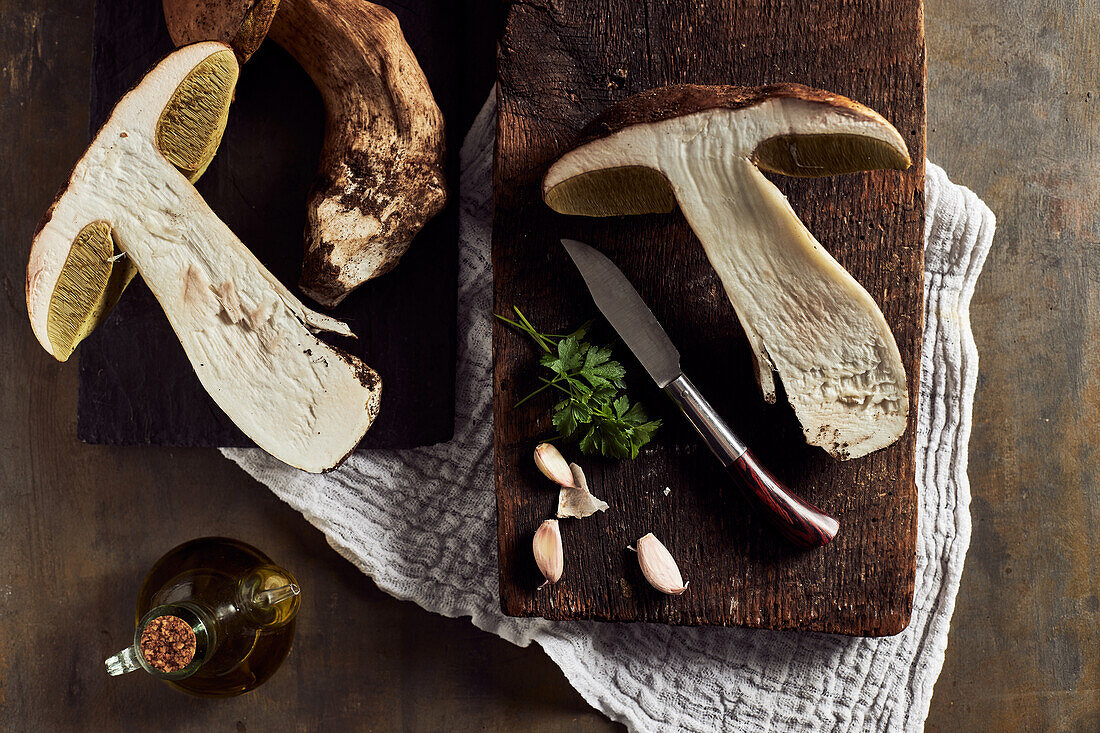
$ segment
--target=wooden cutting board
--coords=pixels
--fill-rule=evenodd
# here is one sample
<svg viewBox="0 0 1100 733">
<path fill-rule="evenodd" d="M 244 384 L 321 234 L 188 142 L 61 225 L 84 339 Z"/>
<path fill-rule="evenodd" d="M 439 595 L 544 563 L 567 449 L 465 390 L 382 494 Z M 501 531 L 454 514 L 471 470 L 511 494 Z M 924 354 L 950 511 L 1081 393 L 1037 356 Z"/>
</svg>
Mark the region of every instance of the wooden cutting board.
<svg viewBox="0 0 1100 733">
<path fill-rule="evenodd" d="M 333 339 L 333 343 L 363 358 L 384 379 L 381 414 L 360 445 L 364 447 L 410 447 L 447 441 L 453 433 L 457 247 L 457 154 L 461 141 L 459 67 L 453 61 L 461 53 L 460 8 L 427 0 L 406 0 L 400 4 L 381 1 L 396 12 L 448 123 L 449 180 L 453 187 L 450 205 L 421 231 L 396 269 L 352 293 L 332 314 L 348 322 L 358 339 Z M 225 136 L 214 161 L 196 186 L 216 213 L 294 293 L 301 265 L 307 196 L 316 171 L 324 127 L 324 110 L 320 96 L 307 75 L 287 53 L 270 41 L 242 68 Z M 137 277 L 109 317 L 79 348 L 80 374 L 78 436 L 86 442 L 204 447 L 253 445 L 204 392 L 170 326 L 147 287 Z M 163 22 L 160 0 L 98 0 L 95 10 L 91 123 L 93 135 L 119 98 L 162 56 L 174 49 Z"/>
<path fill-rule="evenodd" d="M 494 324 L 495 480 L 498 506 L 501 603 L 509 615 L 803 629 L 869 636 L 895 634 L 908 624 L 913 596 L 916 533 L 915 434 L 922 329 L 923 191 L 925 68 L 921 2 L 725 0 L 610 1 L 559 0 L 511 5 L 499 49 L 499 120 L 495 170 L 496 205 L 493 256 L 496 313 L 519 306 L 542 331 L 564 333 L 598 313 L 557 239 L 563 235 L 591 243 L 609 255 L 631 279 L 682 352 L 682 367 L 730 424 L 783 481 L 841 521 L 840 536 L 823 549 L 802 553 L 786 547 L 753 511 L 665 397 L 642 377 L 631 391 L 666 423 L 638 460 L 617 462 L 581 457 L 575 448 L 565 452 L 585 467 L 595 494 L 612 505 L 610 511 L 582 520 L 562 520 L 566 570 L 562 582 L 541 590 L 529 543 L 537 526 L 556 512 L 556 490 L 532 465 L 532 448 L 553 432 L 549 395 L 515 409 L 514 402 L 538 385 L 537 353 L 527 339 L 500 323 Z M 748 344 L 718 280 L 681 214 L 597 220 L 556 215 L 541 202 L 538 184 L 546 168 L 593 116 L 614 102 L 655 86 L 687 83 L 755 85 L 794 81 L 839 92 L 877 109 L 900 130 L 916 163 L 907 173 L 879 172 L 806 180 L 772 177 L 811 231 L 878 301 L 894 333 L 907 371 L 911 405 L 908 430 L 896 444 L 863 458 L 840 463 L 806 444 L 782 392 L 775 406 L 765 405 L 752 377 Z M 690 589 L 681 597 L 664 597 L 647 586 L 628 547 L 648 531 L 657 534 L 677 559 Z M 623 347 L 618 355 L 637 376 L 645 373 Z"/>
</svg>

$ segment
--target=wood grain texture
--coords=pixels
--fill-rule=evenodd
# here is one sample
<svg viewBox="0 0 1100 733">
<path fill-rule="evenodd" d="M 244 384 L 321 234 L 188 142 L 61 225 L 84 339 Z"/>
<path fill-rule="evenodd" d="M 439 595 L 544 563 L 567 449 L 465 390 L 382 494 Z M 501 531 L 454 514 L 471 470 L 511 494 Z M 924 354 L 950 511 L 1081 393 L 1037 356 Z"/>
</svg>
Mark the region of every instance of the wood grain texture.
<svg viewBox="0 0 1100 733">
<path fill-rule="evenodd" d="M 324 132 L 324 109 L 320 95 L 302 68 L 279 47 L 269 42 L 243 67 L 220 151 L 196 186 L 215 212 L 292 291 L 298 293 L 309 190 L 315 178 Z M 453 434 L 457 249 L 457 198 L 427 225 L 394 271 L 360 288 L 331 313 L 349 324 L 358 339 L 335 339 L 336 345 L 364 359 L 383 379 L 382 410 L 360 447 L 409 447 L 445 441 Z M 81 378 L 78 428 L 81 439 L 92 443 L 211 447 L 253 445 L 205 393 L 156 300 L 138 277 L 105 322 L 78 348 Z M 90 128 L 93 135 L 119 98 L 160 58 L 174 48 L 165 28 L 160 3 L 143 0 L 101 0 L 96 3 Z M 451 9 L 424 0 L 395 8 L 446 116 L 458 116 L 460 90 L 457 68 L 451 61 L 461 43 Z M 449 179 L 455 180 L 461 129 L 456 127 L 449 140 Z"/>
<path fill-rule="evenodd" d="M 929 158 L 943 167 L 955 182 L 972 188 L 997 215 L 997 232 L 969 310 L 981 361 L 968 463 L 973 531 L 956 603 L 944 668 L 936 687 L 927 724 L 930 733 L 976 730 L 1093 732 L 1100 730 L 1100 442 L 1100 98 L 1100 3 L 1075 0 L 1020 0 L 1004 5 L 971 0 L 928 0 Z"/>
<path fill-rule="evenodd" d="M 611 257 L 630 278 L 681 350 L 685 372 L 782 482 L 841 521 L 842 531 L 827 547 L 804 554 L 787 548 L 747 504 L 656 388 L 639 381 L 632 388 L 665 423 L 653 448 L 631 463 L 581 459 L 596 494 L 612 505 L 608 513 L 562 525 L 567 565 L 563 581 L 541 592 L 529 552 L 530 534 L 554 510 L 555 493 L 532 467 L 531 451 L 537 440 L 552 433 L 549 398 L 512 407 L 536 382 L 536 354 L 522 336 L 498 324 L 494 330 L 496 454 L 502 608 L 512 615 L 809 629 L 861 635 L 893 634 L 908 624 L 913 589 L 915 536 L 914 429 L 922 316 L 923 167 L 804 181 L 774 178 L 810 230 L 879 302 L 894 332 L 907 370 L 911 403 L 909 429 L 895 445 L 864 458 L 840 464 L 807 445 L 782 393 L 776 406 L 765 406 L 752 378 L 748 346 L 716 276 L 680 214 L 604 220 L 559 217 L 542 204 L 537 185 L 548 164 L 569 146 L 585 123 L 611 103 L 652 87 L 675 83 L 758 85 L 789 80 L 838 92 L 875 108 L 899 128 L 915 161 L 924 160 L 924 57 L 920 0 L 804 3 L 611 0 L 605 3 L 537 2 L 511 4 L 499 50 L 500 84 L 493 259 L 497 313 L 518 304 L 538 327 L 551 332 L 573 327 L 596 313 L 557 239 L 564 236 L 592 243 Z M 692 588 L 673 600 L 648 590 L 626 546 L 652 531 L 670 548 Z"/>
</svg>

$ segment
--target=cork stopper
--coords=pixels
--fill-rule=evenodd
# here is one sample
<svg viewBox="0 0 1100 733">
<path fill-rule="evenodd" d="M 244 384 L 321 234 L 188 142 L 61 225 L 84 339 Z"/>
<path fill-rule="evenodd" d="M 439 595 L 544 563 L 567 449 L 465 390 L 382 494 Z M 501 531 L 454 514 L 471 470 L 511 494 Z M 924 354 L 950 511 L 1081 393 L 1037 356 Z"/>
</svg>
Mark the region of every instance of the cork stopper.
<svg viewBox="0 0 1100 733">
<path fill-rule="evenodd" d="M 146 626 L 142 632 L 139 645 L 142 655 L 149 666 L 163 673 L 174 673 L 186 667 L 195 657 L 197 643 L 195 633 L 190 624 L 178 616 L 167 615 L 154 618 Z"/>
</svg>

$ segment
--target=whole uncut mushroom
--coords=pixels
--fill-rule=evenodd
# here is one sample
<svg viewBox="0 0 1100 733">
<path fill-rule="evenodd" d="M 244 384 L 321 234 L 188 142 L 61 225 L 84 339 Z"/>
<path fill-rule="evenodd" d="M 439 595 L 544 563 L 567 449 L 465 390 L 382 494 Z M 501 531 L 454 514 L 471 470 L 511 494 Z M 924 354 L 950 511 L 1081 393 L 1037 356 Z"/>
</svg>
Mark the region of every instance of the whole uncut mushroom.
<svg viewBox="0 0 1100 733">
<path fill-rule="evenodd" d="M 309 197 L 304 261 L 300 289 L 326 307 L 335 306 L 360 284 L 394 268 L 416 234 L 446 203 L 444 120 L 425 77 L 392 12 L 370 2 L 348 0 L 162 0 L 170 36 L 178 46 L 207 39 L 231 43 L 242 62 L 256 51 L 266 34 L 288 51 L 308 73 L 321 93 L 326 109 L 326 131 L 317 178 Z"/>
<path fill-rule="evenodd" d="M 840 459 L 856 458 L 893 443 L 906 429 L 909 401 L 906 377 L 894 336 L 872 296 L 813 238 L 779 190 L 760 171 L 811 177 L 887 168 L 905 170 L 911 163 L 905 143 L 896 129 L 877 112 L 842 96 L 792 83 L 758 87 L 680 85 L 644 92 L 610 107 L 581 134 L 581 141 L 551 165 L 542 183 L 544 201 L 560 213 L 594 216 L 671 212 L 678 206 L 701 243 L 721 281 L 752 347 L 759 385 L 768 403 L 776 400 L 773 370 L 778 372 L 807 441 Z"/>
</svg>

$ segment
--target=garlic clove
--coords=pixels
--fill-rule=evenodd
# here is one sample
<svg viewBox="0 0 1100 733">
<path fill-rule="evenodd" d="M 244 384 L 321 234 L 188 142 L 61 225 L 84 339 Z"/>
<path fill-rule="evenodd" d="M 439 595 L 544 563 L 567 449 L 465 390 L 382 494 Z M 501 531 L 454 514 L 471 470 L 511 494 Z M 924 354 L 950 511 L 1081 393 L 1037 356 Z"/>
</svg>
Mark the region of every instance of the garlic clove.
<svg viewBox="0 0 1100 733">
<path fill-rule="evenodd" d="M 607 503 L 597 498 L 589 492 L 587 482 L 583 471 L 579 465 L 572 463 L 568 465 L 572 473 L 574 484 L 573 488 L 564 486 L 560 489 L 557 514 L 557 518 L 583 518 L 591 515 L 598 511 L 605 511 L 610 507 Z"/>
<path fill-rule="evenodd" d="M 541 443 L 535 447 L 534 458 L 535 462 L 541 473 L 559 485 L 571 487 L 575 486 L 573 475 L 567 462 L 559 450 L 550 443 Z"/>
<path fill-rule="evenodd" d="M 638 540 L 636 549 L 641 570 L 646 579 L 656 590 L 669 595 L 680 595 L 687 589 L 676 563 L 669 551 L 653 534 L 649 533 Z"/>
<path fill-rule="evenodd" d="M 544 521 L 535 534 L 532 542 L 533 554 L 537 565 L 546 580 L 540 587 L 558 582 L 563 574 L 563 546 L 557 519 L 549 519 Z"/>
</svg>

